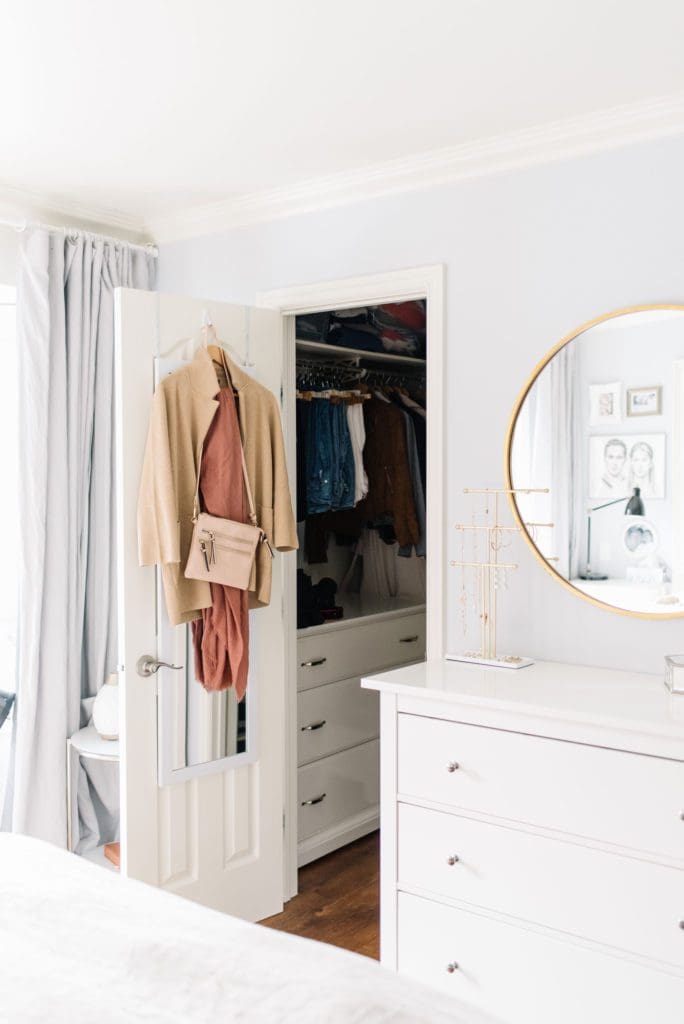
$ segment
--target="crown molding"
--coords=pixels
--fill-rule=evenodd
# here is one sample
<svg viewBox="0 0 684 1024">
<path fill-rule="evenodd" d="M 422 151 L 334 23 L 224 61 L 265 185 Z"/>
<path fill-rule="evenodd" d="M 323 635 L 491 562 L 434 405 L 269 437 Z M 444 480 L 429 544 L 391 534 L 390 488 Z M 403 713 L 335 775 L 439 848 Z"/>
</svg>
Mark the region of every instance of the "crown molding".
<svg viewBox="0 0 684 1024">
<path fill-rule="evenodd" d="M 474 178 L 595 153 L 684 132 L 684 92 L 548 123 L 531 128 L 372 165 L 347 172 L 313 179 L 291 186 L 237 196 L 231 199 L 193 207 L 149 220 L 145 225 L 148 235 L 156 242 L 167 242 L 225 232 L 234 228 L 398 193 L 424 189 Z"/>
<path fill-rule="evenodd" d="M 37 223 L 48 224 L 58 227 L 73 227 L 121 236 L 122 240 L 142 243 L 150 241 L 141 219 L 114 209 L 87 205 L 56 197 L 0 184 L 0 219 L 15 222 L 19 226 L 24 223 Z"/>
</svg>

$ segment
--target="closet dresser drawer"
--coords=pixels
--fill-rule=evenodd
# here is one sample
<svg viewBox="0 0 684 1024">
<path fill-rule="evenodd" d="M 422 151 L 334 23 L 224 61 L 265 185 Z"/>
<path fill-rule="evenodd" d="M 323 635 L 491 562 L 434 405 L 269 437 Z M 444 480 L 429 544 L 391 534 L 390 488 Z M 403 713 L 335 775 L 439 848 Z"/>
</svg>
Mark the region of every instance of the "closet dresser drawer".
<svg viewBox="0 0 684 1024">
<path fill-rule="evenodd" d="M 302 691 L 298 695 L 298 764 L 303 765 L 322 757 L 376 738 L 379 734 L 379 701 L 377 692 L 361 689 L 359 677 L 355 677 Z"/>
<path fill-rule="evenodd" d="M 337 629 L 311 636 L 299 637 L 297 641 L 298 673 L 298 690 L 304 690 L 337 680 L 344 679 L 379 669 L 422 659 L 425 653 L 425 617 L 422 612 L 405 616 Z"/>
<path fill-rule="evenodd" d="M 601 841 L 684 861 L 684 762 L 491 729 L 414 715 L 398 714 L 398 798 L 408 797 Z"/>
<path fill-rule="evenodd" d="M 298 769 L 298 838 L 300 842 L 316 833 L 363 812 L 377 807 L 379 800 L 379 741 L 376 740 L 324 758 Z"/>
<path fill-rule="evenodd" d="M 551 1024 L 613 1024 L 682 1024 L 682 980 L 666 973 L 565 941 L 563 937 L 521 928 L 400 892 L 398 898 L 398 971 L 434 985 L 509 1024 Z"/>
<path fill-rule="evenodd" d="M 585 845 L 544 837 L 516 829 L 483 823 L 453 814 L 399 804 L 398 888 L 420 890 L 477 906 L 662 961 L 684 969 L 684 932 L 679 924 L 684 920 L 684 871 L 631 857 L 600 851 Z"/>
</svg>

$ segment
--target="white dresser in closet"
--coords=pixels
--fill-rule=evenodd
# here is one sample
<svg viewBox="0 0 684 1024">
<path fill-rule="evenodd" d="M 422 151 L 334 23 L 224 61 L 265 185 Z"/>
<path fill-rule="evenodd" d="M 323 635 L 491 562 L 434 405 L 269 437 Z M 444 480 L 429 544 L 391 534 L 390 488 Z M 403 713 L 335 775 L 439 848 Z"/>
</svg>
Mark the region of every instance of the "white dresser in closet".
<svg viewBox="0 0 684 1024">
<path fill-rule="evenodd" d="M 494 670 L 440 660 L 385 673 L 361 684 L 381 694 L 382 797 L 381 822 L 381 946 L 383 963 L 477 1005 L 505 1024 L 680 1024 L 684 1017 L 684 699 L 670 696 L 660 677 L 542 662 L 520 671 Z"/>
<path fill-rule="evenodd" d="M 298 865 L 307 863 L 376 829 L 379 823 L 379 722 L 377 693 L 360 688 L 360 677 L 367 672 L 421 660 L 425 651 L 425 606 L 400 599 L 363 603 L 349 595 L 344 602 L 346 619 L 297 631 L 298 734 Z"/>
</svg>

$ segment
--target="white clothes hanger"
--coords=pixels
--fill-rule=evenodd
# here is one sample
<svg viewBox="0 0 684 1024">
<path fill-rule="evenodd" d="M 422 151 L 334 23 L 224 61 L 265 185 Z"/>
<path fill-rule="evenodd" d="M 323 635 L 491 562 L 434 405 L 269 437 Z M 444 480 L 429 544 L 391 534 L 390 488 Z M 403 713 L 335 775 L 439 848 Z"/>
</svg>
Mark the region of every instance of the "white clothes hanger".
<svg viewBox="0 0 684 1024">
<path fill-rule="evenodd" d="M 226 351 L 236 363 L 243 367 L 249 364 L 236 353 L 232 347 L 219 339 L 215 327 L 208 310 L 204 310 L 203 315 L 202 338 L 202 343 L 213 361 L 221 363 L 222 359 L 222 350 Z"/>
</svg>

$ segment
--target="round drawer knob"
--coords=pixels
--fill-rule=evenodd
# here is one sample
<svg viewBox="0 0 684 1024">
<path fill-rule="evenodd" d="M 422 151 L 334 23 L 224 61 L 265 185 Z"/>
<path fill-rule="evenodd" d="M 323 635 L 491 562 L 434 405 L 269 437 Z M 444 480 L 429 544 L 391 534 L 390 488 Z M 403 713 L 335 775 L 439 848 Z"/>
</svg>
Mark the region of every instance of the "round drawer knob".
<svg viewBox="0 0 684 1024">
<path fill-rule="evenodd" d="M 459 766 L 458 762 L 452 761 L 447 764 L 447 770 L 450 774 L 451 773 L 455 772 L 459 767 Z"/>
<path fill-rule="evenodd" d="M 458 968 L 458 963 L 454 961 L 448 964 L 446 969 L 448 973 L 453 974 Z"/>
<path fill-rule="evenodd" d="M 452 855 L 447 858 L 447 863 L 449 866 L 453 866 L 457 863 L 459 862 L 459 857 L 456 855 Z"/>
</svg>

